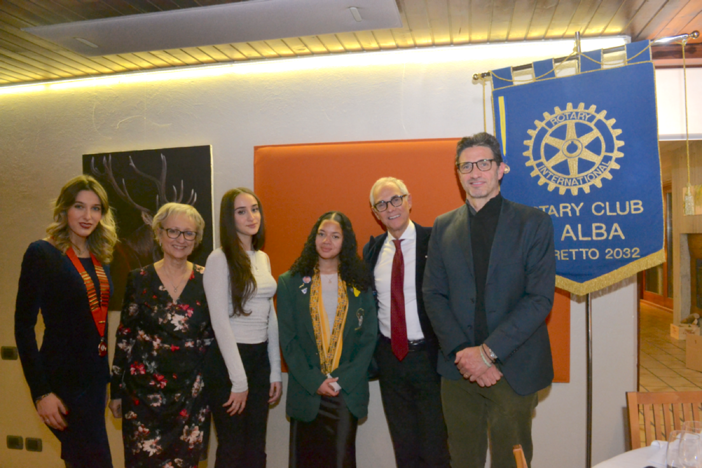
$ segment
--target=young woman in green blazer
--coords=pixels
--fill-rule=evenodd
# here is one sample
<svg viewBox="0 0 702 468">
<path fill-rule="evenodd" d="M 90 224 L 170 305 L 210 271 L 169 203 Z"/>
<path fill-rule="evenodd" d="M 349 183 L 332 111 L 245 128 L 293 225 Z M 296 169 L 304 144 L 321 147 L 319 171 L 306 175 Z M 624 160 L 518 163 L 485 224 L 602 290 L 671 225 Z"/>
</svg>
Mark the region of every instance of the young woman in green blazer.
<svg viewBox="0 0 702 468">
<path fill-rule="evenodd" d="M 364 264 L 357 254 L 357 244 L 350 220 L 341 212 L 328 212 L 321 216 L 313 227 L 301 254 L 289 271 L 280 276 L 278 286 L 278 312 L 280 343 L 289 373 L 286 411 L 291 420 L 290 445 L 290 467 L 356 467 L 355 440 L 358 419 L 366 416 L 369 397 L 367 371 L 374 351 L 377 338 L 377 320 L 375 302 L 370 289 L 370 279 Z"/>
</svg>

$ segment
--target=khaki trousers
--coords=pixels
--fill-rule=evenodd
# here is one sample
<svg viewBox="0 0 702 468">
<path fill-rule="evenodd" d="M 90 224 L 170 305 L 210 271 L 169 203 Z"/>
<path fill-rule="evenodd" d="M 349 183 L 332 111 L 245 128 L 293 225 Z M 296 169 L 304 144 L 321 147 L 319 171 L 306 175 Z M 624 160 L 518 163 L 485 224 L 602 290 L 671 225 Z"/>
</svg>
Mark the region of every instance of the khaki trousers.
<svg viewBox="0 0 702 468">
<path fill-rule="evenodd" d="M 512 449 L 515 444 L 522 445 L 527 461 L 531 463 L 533 452 L 531 430 L 533 413 L 538 401 L 537 393 L 524 396 L 516 394 L 503 377 L 494 386 L 481 388 L 478 384 L 464 379 L 457 381 L 442 378 L 442 400 L 445 420 L 447 425 L 452 468 L 484 468 L 489 438 L 490 444 L 491 464 L 492 468 L 509 468 L 516 467 Z"/>
</svg>

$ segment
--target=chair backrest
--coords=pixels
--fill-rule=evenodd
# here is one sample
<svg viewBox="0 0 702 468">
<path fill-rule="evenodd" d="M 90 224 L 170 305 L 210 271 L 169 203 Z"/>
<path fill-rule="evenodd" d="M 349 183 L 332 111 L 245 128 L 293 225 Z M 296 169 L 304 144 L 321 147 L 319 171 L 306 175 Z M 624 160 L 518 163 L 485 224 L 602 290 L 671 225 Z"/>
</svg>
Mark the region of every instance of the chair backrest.
<svg viewBox="0 0 702 468">
<path fill-rule="evenodd" d="M 631 450 L 650 445 L 655 440 L 667 440 L 670 431 L 682 429 L 683 422 L 693 420 L 702 421 L 702 390 L 693 392 L 627 392 L 627 400 L 631 446 Z"/>
<path fill-rule="evenodd" d="M 521 445 L 515 445 L 513 448 L 513 453 L 515 458 L 516 464 L 516 468 L 529 468 Z"/>
</svg>

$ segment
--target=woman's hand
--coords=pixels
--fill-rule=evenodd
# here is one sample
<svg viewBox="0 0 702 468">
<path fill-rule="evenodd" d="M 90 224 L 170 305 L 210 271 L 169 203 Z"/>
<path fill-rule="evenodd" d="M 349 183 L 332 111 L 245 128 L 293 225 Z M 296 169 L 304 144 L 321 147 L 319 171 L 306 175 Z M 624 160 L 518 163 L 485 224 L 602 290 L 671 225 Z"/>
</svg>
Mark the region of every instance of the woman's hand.
<svg viewBox="0 0 702 468">
<path fill-rule="evenodd" d="M 332 382 L 338 382 L 338 377 L 335 378 L 329 378 L 324 381 L 320 386 L 317 391 L 318 394 L 325 396 L 338 396 L 339 392 L 335 390 L 331 385 Z"/>
<path fill-rule="evenodd" d="M 64 417 L 64 415 L 68 414 L 68 411 L 63 403 L 53 392 L 38 401 L 36 405 L 38 414 L 44 423 L 54 429 L 62 431 L 67 427 L 67 423 Z"/>
<path fill-rule="evenodd" d="M 282 394 L 282 382 L 272 382 L 270 386 L 268 403 L 273 404 L 277 402 L 280 398 Z"/>
<path fill-rule="evenodd" d="M 112 413 L 113 417 L 118 419 L 123 417 L 122 416 L 122 403 L 121 399 L 114 399 L 110 401 L 108 406 Z"/>
<path fill-rule="evenodd" d="M 228 409 L 225 411 L 231 416 L 242 413 L 245 407 L 248 394 L 248 390 L 246 391 L 237 393 L 235 392 L 231 392 L 230 397 L 222 406 Z"/>
</svg>

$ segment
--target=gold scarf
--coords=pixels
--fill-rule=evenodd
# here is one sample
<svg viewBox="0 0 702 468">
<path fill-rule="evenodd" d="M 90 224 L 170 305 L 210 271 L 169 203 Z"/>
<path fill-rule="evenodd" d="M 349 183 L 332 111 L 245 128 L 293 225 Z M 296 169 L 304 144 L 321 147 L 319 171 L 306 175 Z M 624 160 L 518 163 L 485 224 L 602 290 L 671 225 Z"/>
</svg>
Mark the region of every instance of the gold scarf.
<svg viewBox="0 0 702 468">
<path fill-rule="evenodd" d="M 333 328 L 330 336 L 328 317 L 323 304 L 320 273 L 316 268 L 312 281 L 310 301 L 310 311 L 320 362 L 321 370 L 324 375 L 330 374 L 338 367 L 343 347 L 342 335 L 346 320 L 348 307 L 348 297 L 345 283 L 339 276 L 338 281 L 338 303 Z"/>
</svg>

